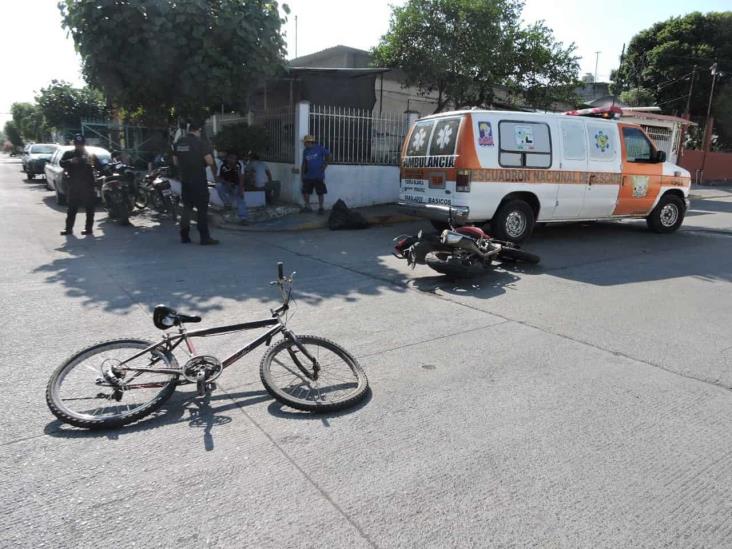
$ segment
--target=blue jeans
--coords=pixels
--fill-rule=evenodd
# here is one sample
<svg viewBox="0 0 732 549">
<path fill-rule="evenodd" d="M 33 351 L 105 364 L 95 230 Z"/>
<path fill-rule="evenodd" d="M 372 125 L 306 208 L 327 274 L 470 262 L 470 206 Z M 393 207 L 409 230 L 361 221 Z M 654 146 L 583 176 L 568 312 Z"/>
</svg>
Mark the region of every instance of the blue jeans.
<svg viewBox="0 0 732 549">
<path fill-rule="evenodd" d="M 248 218 L 248 212 L 243 191 L 237 186 L 232 186 L 222 182 L 216 182 L 216 188 L 223 202 L 228 206 L 230 206 L 236 209 L 240 220 L 244 220 Z"/>
</svg>

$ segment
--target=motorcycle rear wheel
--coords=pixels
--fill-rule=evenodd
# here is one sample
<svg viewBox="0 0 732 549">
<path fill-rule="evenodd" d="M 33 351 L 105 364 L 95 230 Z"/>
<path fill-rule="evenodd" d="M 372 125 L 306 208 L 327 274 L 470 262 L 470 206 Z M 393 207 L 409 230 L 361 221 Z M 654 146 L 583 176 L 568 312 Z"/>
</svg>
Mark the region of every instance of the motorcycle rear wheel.
<svg viewBox="0 0 732 549">
<path fill-rule="evenodd" d="M 504 260 L 525 262 L 531 264 L 538 264 L 540 261 L 540 257 L 536 255 L 521 249 L 509 247 L 504 247 L 499 254 L 499 259 Z"/>
<path fill-rule="evenodd" d="M 486 270 L 490 268 L 490 259 L 483 262 L 477 261 L 466 263 L 464 259 L 457 258 L 452 254 L 444 252 L 430 252 L 425 257 L 425 264 L 432 269 L 439 273 L 454 279 L 461 279 L 470 278 L 484 274 Z"/>
</svg>

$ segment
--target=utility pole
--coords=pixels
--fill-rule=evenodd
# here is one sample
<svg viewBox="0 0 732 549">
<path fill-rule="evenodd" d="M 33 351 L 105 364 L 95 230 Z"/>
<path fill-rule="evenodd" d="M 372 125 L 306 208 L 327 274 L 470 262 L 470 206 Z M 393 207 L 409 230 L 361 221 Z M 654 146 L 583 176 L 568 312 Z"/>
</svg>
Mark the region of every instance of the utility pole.
<svg viewBox="0 0 732 549">
<path fill-rule="evenodd" d="M 601 53 L 601 51 L 597 51 L 595 52 L 596 56 L 596 62 L 594 76 L 594 81 L 596 84 L 597 80 L 598 72 L 599 54 Z"/>
<path fill-rule="evenodd" d="M 299 57 L 298 56 L 298 17 L 299 16 L 295 15 L 295 58 Z"/>
<path fill-rule="evenodd" d="M 686 111 L 687 119 L 690 119 L 690 108 L 692 97 L 695 79 L 697 67 L 694 65 L 692 73 L 689 91 L 687 100 Z"/>
<path fill-rule="evenodd" d="M 713 96 L 716 80 L 718 73 L 718 65 L 716 61 L 710 68 L 711 73 L 713 78 L 709 97 L 708 106 L 705 124 L 705 129 L 703 135 L 703 156 L 700 176 L 698 181 L 702 184 L 704 173 L 707 151 L 711 142 L 711 133 L 713 130 L 711 126 L 711 111 Z"/>
</svg>

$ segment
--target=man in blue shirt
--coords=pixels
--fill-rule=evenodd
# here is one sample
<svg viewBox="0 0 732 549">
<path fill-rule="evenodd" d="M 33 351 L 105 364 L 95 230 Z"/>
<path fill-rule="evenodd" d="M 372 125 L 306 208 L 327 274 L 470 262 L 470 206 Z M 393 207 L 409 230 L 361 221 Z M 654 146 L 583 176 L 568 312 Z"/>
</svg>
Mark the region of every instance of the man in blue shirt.
<svg viewBox="0 0 732 549">
<path fill-rule="evenodd" d="M 319 208 L 317 213 L 320 215 L 324 214 L 324 196 L 327 192 L 327 188 L 324 181 L 325 175 L 325 171 L 331 158 L 331 154 L 329 150 L 323 146 L 316 143 L 315 137 L 311 135 L 306 135 L 304 139 L 305 148 L 303 154 L 303 160 L 301 169 L 302 179 L 302 193 L 304 201 L 304 205 L 301 211 L 306 212 L 311 212 L 310 201 L 310 196 L 314 190 L 318 197 Z"/>
</svg>

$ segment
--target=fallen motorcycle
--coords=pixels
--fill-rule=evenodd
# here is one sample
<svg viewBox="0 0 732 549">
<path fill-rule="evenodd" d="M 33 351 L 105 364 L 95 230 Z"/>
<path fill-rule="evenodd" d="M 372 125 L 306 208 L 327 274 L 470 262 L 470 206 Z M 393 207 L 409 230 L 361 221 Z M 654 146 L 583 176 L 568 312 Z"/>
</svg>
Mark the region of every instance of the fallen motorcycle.
<svg viewBox="0 0 732 549">
<path fill-rule="evenodd" d="M 393 239 L 396 243 L 394 254 L 398 258 L 406 260 L 413 269 L 417 264 L 424 264 L 436 271 L 452 278 L 467 278 L 483 274 L 493 265 L 493 261 L 518 261 L 534 264 L 540 263 L 539 257 L 520 248 L 515 244 L 494 239 L 478 227 L 468 226 L 454 228 L 450 223 L 450 228 L 438 233 L 425 233 L 421 231 L 415 235 L 401 235 Z"/>
</svg>

